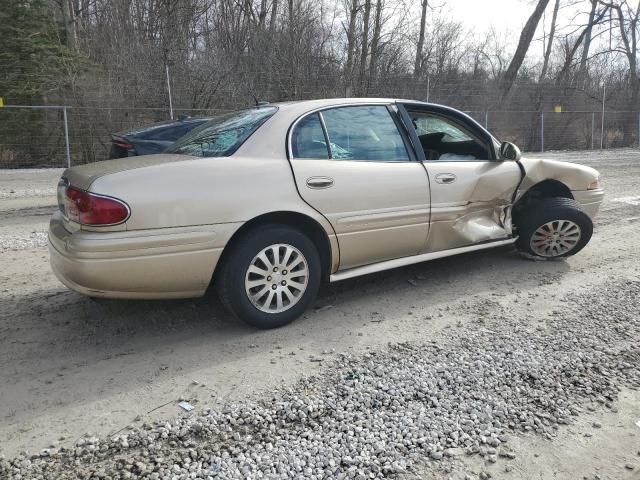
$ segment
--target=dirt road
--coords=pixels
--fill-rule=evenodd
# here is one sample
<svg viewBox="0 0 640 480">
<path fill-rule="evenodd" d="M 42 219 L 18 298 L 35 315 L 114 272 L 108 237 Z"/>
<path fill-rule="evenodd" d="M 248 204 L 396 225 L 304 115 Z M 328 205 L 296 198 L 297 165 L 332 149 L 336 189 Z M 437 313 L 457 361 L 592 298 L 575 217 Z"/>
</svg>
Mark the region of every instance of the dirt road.
<svg viewBox="0 0 640 480">
<path fill-rule="evenodd" d="M 599 295 L 601 285 L 623 280 L 640 280 L 640 155 L 636 149 L 599 152 L 551 153 L 544 156 L 583 163 L 599 169 L 607 195 L 590 244 L 583 252 L 565 262 L 527 262 L 508 249 L 481 252 L 399 269 L 325 287 L 311 312 L 288 327 L 274 331 L 256 331 L 232 319 L 213 296 L 198 300 L 146 302 L 118 301 L 95 302 L 65 289 L 49 270 L 45 231 L 49 215 L 55 207 L 55 187 L 60 170 L 0 172 L 0 365 L 0 453 L 11 456 L 24 449 L 34 453 L 50 445 L 69 445 L 86 432 L 103 437 L 136 423 L 179 415 L 177 400 L 187 398 L 200 409 L 250 397 L 267 397 L 274 386 L 289 385 L 304 375 L 320 375 L 338 352 L 360 353 L 384 349 L 388 342 L 425 342 L 464 335 L 464 325 L 480 314 L 461 315 L 468 302 L 487 305 L 481 314 L 492 317 L 504 306 L 536 325 L 553 312 L 564 310 L 567 296 L 582 294 Z M 513 445 L 519 453 L 515 466 L 519 478 L 627 478 L 639 478 L 640 465 L 640 398 L 632 386 L 625 386 L 613 411 L 600 406 L 580 416 L 552 440 L 536 436 L 517 437 Z M 483 469 L 472 456 L 449 473 L 428 471 L 444 478 Z M 495 478 L 505 474 L 502 467 L 490 467 Z M 601 429 L 586 428 L 598 420 Z"/>
</svg>

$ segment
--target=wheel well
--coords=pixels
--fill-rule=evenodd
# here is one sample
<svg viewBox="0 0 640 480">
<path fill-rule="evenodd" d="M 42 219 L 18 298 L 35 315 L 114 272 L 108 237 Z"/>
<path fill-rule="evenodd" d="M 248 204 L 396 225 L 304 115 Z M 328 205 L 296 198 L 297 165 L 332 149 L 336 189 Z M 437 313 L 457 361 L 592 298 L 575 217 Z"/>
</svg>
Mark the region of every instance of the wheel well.
<svg viewBox="0 0 640 480">
<path fill-rule="evenodd" d="M 324 229 L 317 221 L 306 215 L 300 213 L 287 211 L 281 211 L 264 214 L 254 218 L 244 224 L 235 232 L 227 243 L 217 264 L 213 277 L 215 278 L 216 273 L 225 260 L 228 253 L 236 242 L 240 238 L 246 234 L 251 230 L 262 225 L 273 224 L 286 225 L 297 229 L 304 233 L 311 239 L 318 250 L 320 257 L 322 268 L 322 278 L 327 279 L 330 273 L 332 261 L 331 246 L 327 235 Z"/>
<path fill-rule="evenodd" d="M 538 183 L 528 189 L 525 193 L 515 204 L 512 211 L 512 221 L 517 228 L 519 217 L 530 207 L 542 199 L 547 198 L 563 198 L 574 199 L 574 198 L 568 186 L 557 180 L 549 179 Z"/>
</svg>

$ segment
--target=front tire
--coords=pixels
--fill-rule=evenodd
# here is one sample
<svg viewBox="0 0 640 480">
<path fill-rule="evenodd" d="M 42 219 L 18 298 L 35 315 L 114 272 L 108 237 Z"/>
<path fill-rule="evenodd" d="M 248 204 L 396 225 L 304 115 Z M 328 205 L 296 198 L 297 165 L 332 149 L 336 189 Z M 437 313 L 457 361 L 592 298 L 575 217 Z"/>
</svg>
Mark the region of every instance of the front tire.
<svg viewBox="0 0 640 480">
<path fill-rule="evenodd" d="M 267 329 L 284 326 L 299 317 L 315 299 L 319 288 L 321 276 L 321 266 L 320 257 L 314 243 L 305 235 L 296 229 L 283 225 L 265 225 L 251 230 L 241 237 L 228 254 L 216 279 L 220 298 L 229 311 L 245 322 L 258 328 Z"/>
<path fill-rule="evenodd" d="M 549 259 L 562 258 L 574 255 L 584 248 L 591 238 L 593 230 L 592 221 L 575 200 L 564 198 L 547 198 L 536 203 L 527 210 L 521 213 L 517 222 L 518 232 L 517 248 L 524 253 L 537 257 Z"/>
</svg>

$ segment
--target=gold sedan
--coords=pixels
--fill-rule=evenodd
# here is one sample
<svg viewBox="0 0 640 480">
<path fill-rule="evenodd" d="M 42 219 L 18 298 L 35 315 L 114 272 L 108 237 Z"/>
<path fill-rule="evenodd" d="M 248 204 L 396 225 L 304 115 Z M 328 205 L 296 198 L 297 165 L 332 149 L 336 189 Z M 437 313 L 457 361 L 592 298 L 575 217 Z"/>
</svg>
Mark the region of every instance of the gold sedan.
<svg viewBox="0 0 640 480">
<path fill-rule="evenodd" d="M 584 166 L 548 160 L 522 158 L 516 145 L 499 141 L 469 116 L 451 108 L 409 100 L 373 99 L 331 99 L 263 105 L 214 118 L 178 141 L 163 154 L 106 161 L 74 167 L 64 172 L 58 188 L 59 209 L 51 218 L 49 237 L 52 269 L 60 280 L 71 289 L 93 297 L 130 298 L 181 298 L 202 296 L 213 282 L 227 308 L 240 318 L 263 329 L 281 326 L 297 318 L 313 302 L 321 281 L 335 281 L 446 256 L 510 244 L 531 256 L 557 259 L 578 253 L 592 236 L 592 223 L 603 197 L 597 170 Z"/>
</svg>

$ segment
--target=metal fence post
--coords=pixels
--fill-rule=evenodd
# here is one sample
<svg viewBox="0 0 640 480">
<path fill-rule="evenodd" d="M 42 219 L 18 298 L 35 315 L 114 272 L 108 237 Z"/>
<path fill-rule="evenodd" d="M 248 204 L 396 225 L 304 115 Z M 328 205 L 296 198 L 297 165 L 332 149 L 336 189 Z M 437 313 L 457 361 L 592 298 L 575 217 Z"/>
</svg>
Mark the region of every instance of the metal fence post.
<svg viewBox="0 0 640 480">
<path fill-rule="evenodd" d="M 600 149 L 602 150 L 604 146 L 604 131 L 605 115 L 605 111 L 606 89 L 606 85 L 603 85 L 603 92 L 602 107 L 601 128 L 601 134 Z"/>
<path fill-rule="evenodd" d="M 595 132 L 595 112 L 592 112 L 591 132 L 591 150 L 595 149 L 594 148 Z"/>
<path fill-rule="evenodd" d="M 541 112 L 541 152 L 544 152 L 544 112 Z"/>
<path fill-rule="evenodd" d="M 638 146 L 640 149 L 640 111 L 638 114 Z"/>
<path fill-rule="evenodd" d="M 67 160 L 67 167 L 70 168 L 71 166 L 70 148 L 69 141 L 68 126 L 68 122 L 67 107 L 63 106 L 64 133 L 65 137 L 66 158 Z"/>
<path fill-rule="evenodd" d="M 174 118 L 174 114 L 172 100 L 171 84 L 170 83 L 169 68 L 168 63 L 165 63 L 166 83 L 167 83 L 168 95 L 169 105 L 170 115 L 170 119 L 173 120 Z"/>
<path fill-rule="evenodd" d="M 488 122 L 489 112 L 487 111 L 485 111 L 485 129 L 488 129 Z"/>
</svg>

